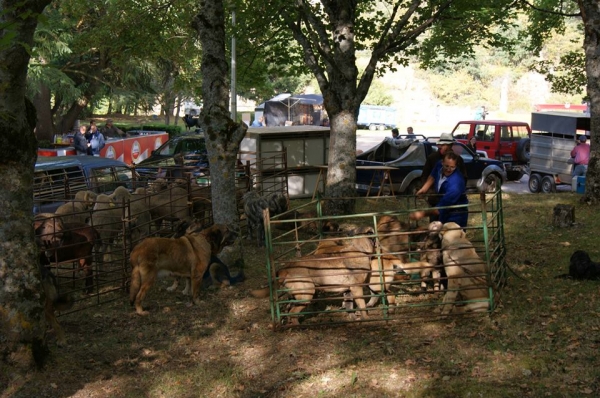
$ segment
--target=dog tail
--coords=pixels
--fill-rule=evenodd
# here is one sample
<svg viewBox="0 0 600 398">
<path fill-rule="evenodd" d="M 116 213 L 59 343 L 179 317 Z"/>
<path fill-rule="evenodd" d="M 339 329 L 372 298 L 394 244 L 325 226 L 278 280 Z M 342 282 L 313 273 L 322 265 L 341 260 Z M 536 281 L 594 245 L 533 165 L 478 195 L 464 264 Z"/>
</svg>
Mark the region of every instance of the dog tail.
<svg viewBox="0 0 600 398">
<path fill-rule="evenodd" d="M 250 295 L 256 298 L 265 298 L 270 296 L 270 292 L 269 287 L 265 287 L 265 288 L 253 290 L 250 291 Z"/>
</svg>

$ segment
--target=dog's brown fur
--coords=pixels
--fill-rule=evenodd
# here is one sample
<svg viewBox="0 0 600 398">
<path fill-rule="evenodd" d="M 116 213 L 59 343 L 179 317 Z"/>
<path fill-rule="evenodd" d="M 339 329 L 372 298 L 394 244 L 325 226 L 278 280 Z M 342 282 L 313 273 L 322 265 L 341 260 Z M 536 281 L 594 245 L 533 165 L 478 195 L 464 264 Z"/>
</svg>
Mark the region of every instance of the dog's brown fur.
<svg viewBox="0 0 600 398">
<path fill-rule="evenodd" d="M 142 301 L 159 274 L 190 277 L 192 282 L 192 299 L 195 304 L 200 304 L 198 296 L 204 274 L 210 262 L 211 255 L 217 255 L 223 247 L 233 243 L 236 237 L 235 233 L 231 231 L 224 225 L 217 224 L 202 230 L 200 223 L 193 223 L 187 230 L 185 235 L 179 238 L 146 238 L 135 247 L 130 256 L 132 271 L 130 294 L 130 303 L 135 304 L 136 312 L 140 315 L 145 315 L 149 313 L 143 310 Z"/>
<path fill-rule="evenodd" d="M 436 272 L 437 278 L 439 281 L 439 273 L 432 264 L 425 260 L 414 262 L 409 261 L 408 254 L 412 249 L 413 244 L 415 244 L 429 231 L 411 231 L 408 225 L 400 221 L 397 217 L 385 215 L 379 218 L 377 225 L 377 231 L 381 249 L 381 252 L 387 255 L 386 257 L 394 256 L 400 261 L 396 263 L 402 270 L 408 274 L 420 274 L 422 281 L 421 285 L 424 290 L 426 286 L 425 278 L 428 278 L 432 272 Z"/>
<path fill-rule="evenodd" d="M 487 271 L 485 261 L 480 258 L 472 244 L 466 237 L 465 233 L 458 224 L 451 222 L 443 225 L 441 232 L 442 240 L 443 261 L 448 280 L 448 291 L 444 294 L 443 305 L 440 310 L 442 315 L 446 315 L 452 312 L 458 313 L 469 312 L 483 312 L 488 310 L 489 304 L 489 295 L 485 275 Z M 458 298 L 465 300 L 487 300 L 478 302 L 469 303 L 463 306 L 455 306 Z"/>
<path fill-rule="evenodd" d="M 318 289 L 327 292 L 341 293 L 350 292 L 350 296 L 356 303 L 364 318 L 368 317 L 364 298 L 363 287 L 368 285 L 372 292 L 388 291 L 389 284 L 393 279 L 393 264 L 396 259 L 382 258 L 383 286 L 379 275 L 380 268 L 378 260 L 372 256 L 375 247 L 372 239 L 367 237 L 358 237 L 353 239 L 337 240 L 322 240 L 314 252 L 295 261 L 286 263 L 284 267 L 277 272 L 278 281 L 280 288 L 288 290 L 289 294 L 296 300 L 305 301 L 297 304 L 290 310 L 290 314 L 296 314 L 301 312 L 313 298 Z M 249 292 L 255 297 L 268 297 L 270 291 L 266 288 Z M 298 317 L 290 317 L 290 324 L 299 324 Z M 388 299 L 393 303 L 395 298 L 392 294 Z"/>
<path fill-rule="evenodd" d="M 74 301 L 71 296 L 65 295 L 60 295 L 58 292 L 56 278 L 45 265 L 40 265 L 42 276 L 42 286 L 45 296 L 45 304 L 44 308 L 46 321 L 51 325 L 56 335 L 57 346 L 62 346 L 66 345 L 66 339 L 65 334 L 56 317 L 55 311 L 64 311 L 72 308 Z"/>
</svg>

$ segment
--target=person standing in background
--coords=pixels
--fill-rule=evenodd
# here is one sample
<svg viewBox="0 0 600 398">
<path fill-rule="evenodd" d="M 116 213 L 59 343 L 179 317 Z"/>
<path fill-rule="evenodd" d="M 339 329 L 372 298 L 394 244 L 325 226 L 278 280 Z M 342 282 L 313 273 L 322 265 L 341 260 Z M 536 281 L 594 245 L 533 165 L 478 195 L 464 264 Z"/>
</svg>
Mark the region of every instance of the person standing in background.
<svg viewBox="0 0 600 398">
<path fill-rule="evenodd" d="M 468 141 L 466 146 L 472 150 L 475 154 L 477 152 L 476 145 L 477 140 L 475 136 L 473 135 Z"/>
<path fill-rule="evenodd" d="M 416 136 L 413 131 L 413 127 L 409 127 L 411 126 L 407 127 L 407 138 L 410 139 L 415 139 L 416 137 Z"/>
<path fill-rule="evenodd" d="M 573 167 L 572 176 L 585 176 L 587 172 L 588 164 L 590 156 L 590 146 L 586 142 L 586 135 L 581 135 L 577 144 L 573 149 L 570 154 L 573 159 Z"/>
<path fill-rule="evenodd" d="M 88 154 L 95 156 L 100 156 L 100 151 L 105 145 L 105 140 L 103 135 L 97 128 L 96 123 L 92 121 L 90 124 L 90 132 L 89 147 L 90 151 Z"/>
<path fill-rule="evenodd" d="M 86 138 L 86 130 L 87 130 L 85 125 L 80 125 L 79 130 L 73 137 L 73 145 L 76 150 L 77 155 L 82 156 L 88 155 L 88 149 L 90 145 Z"/>
<path fill-rule="evenodd" d="M 126 134 L 121 130 L 115 126 L 114 127 L 113 120 L 108 118 L 102 130 L 102 134 L 103 134 L 105 139 L 110 137 L 111 138 L 125 138 Z"/>
</svg>

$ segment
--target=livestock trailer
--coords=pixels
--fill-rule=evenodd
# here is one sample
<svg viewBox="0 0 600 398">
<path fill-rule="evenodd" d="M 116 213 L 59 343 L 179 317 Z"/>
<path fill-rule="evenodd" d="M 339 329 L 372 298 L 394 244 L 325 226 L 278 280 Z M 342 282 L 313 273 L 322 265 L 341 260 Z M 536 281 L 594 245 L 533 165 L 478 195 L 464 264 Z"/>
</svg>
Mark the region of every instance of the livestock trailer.
<svg viewBox="0 0 600 398">
<path fill-rule="evenodd" d="M 589 139 L 590 119 L 589 114 L 570 112 L 533 112 L 531 122 L 532 131 L 530 144 L 529 183 L 529 188 L 532 193 L 542 192 L 546 193 L 555 192 L 557 184 L 572 184 L 572 164 L 568 163 L 571 151 L 577 143 L 577 136 L 586 134 Z"/>
</svg>

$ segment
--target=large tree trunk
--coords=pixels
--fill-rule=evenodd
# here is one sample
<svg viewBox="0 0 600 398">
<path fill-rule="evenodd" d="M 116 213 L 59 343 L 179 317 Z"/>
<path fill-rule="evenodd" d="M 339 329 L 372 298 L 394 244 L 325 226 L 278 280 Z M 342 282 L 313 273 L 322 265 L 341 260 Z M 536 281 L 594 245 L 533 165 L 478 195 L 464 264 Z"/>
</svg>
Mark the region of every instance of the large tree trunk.
<svg viewBox="0 0 600 398">
<path fill-rule="evenodd" d="M 228 64 L 226 59 L 225 42 L 225 12 L 222 0 L 205 0 L 200 2 L 200 10 L 194 21 L 194 26 L 198 33 L 202 46 L 202 53 L 201 70 L 203 78 L 202 86 L 204 105 L 199 120 L 207 141 L 207 149 L 210 165 L 212 198 L 219 198 L 211 203 L 215 222 L 233 226 L 239 230 L 239 217 L 237 209 L 235 190 L 235 168 L 240 145 L 248 127 L 243 123 L 236 123 L 231 120 L 228 107 L 229 103 Z"/>
<path fill-rule="evenodd" d="M 585 28 L 584 47 L 586 58 L 587 93 L 590 99 L 591 129 L 591 138 L 590 142 L 591 148 L 590 159 L 586 176 L 586 189 L 583 200 L 591 204 L 596 204 L 600 203 L 600 52 L 600 11 L 597 0 L 578 0 Z"/>
<path fill-rule="evenodd" d="M 4 384 L 18 374 L 25 371 L 35 364 L 41 365 L 46 355 L 44 335 L 45 327 L 43 320 L 43 302 L 32 223 L 33 195 L 32 185 L 37 143 L 34 134 L 36 120 L 34 107 L 25 97 L 25 86 L 28 64 L 30 57 L 28 50 L 32 47 L 38 17 L 50 0 L 0 0 L 0 27 L 8 27 L 0 30 L 0 118 L 0 187 L 0 204 L 0 242 L 0 339 L 0 386 Z"/>
<path fill-rule="evenodd" d="M 79 117 L 82 111 L 86 108 L 89 103 L 89 99 L 84 97 L 72 103 L 69 109 L 66 113 L 57 123 L 56 129 L 59 134 L 63 134 L 71 132 L 75 124 L 75 122 Z"/>
<path fill-rule="evenodd" d="M 38 141 L 45 140 L 53 141 L 54 129 L 51 105 L 51 93 L 49 88 L 45 84 L 41 84 L 38 92 L 33 99 L 33 103 L 37 111 L 36 138 L 37 136 Z"/>
<path fill-rule="evenodd" d="M 354 19 L 356 15 L 356 3 L 345 1 L 329 1 L 325 7 L 333 28 L 332 47 L 327 47 L 328 55 L 322 57 L 325 69 L 318 63 L 313 48 L 300 23 L 301 18 L 290 21 L 288 25 L 297 41 L 304 49 L 305 61 L 316 77 L 324 97 L 324 106 L 329 116 L 331 133 L 327 177 L 327 184 L 325 188 L 325 196 L 334 199 L 326 202 L 325 210 L 326 214 L 350 214 L 354 212 L 354 200 L 345 198 L 355 197 L 356 191 L 355 185 L 356 177 L 356 123 L 359 107 L 368 89 L 367 85 L 364 95 L 359 93 L 357 84 L 358 78 L 354 39 Z M 323 27 L 315 26 L 316 31 Z M 326 32 L 322 30 L 323 38 Z"/>
</svg>

